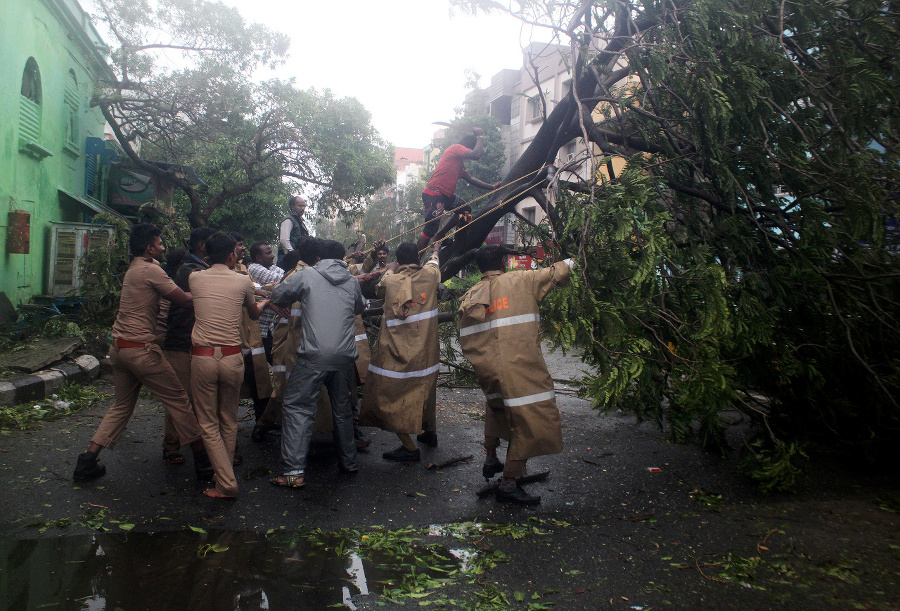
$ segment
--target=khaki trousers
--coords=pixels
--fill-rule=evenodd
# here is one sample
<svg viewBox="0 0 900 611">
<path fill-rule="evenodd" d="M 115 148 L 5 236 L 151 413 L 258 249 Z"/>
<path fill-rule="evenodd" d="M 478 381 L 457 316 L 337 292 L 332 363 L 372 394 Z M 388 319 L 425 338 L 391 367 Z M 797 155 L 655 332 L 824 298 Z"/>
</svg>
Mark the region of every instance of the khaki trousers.
<svg viewBox="0 0 900 611">
<path fill-rule="evenodd" d="M 191 356 L 191 381 L 192 395 L 204 445 L 214 470 L 217 490 L 224 495 L 233 496 L 238 495 L 238 485 L 233 470 L 233 460 L 236 441 L 239 398 L 244 372 L 243 356 L 239 353 L 224 357 L 217 347 L 214 356 Z"/>
<path fill-rule="evenodd" d="M 113 367 L 114 401 L 101 422 L 91 441 L 105 448 L 112 449 L 124 431 L 133 413 L 141 387 L 146 386 L 165 406 L 167 415 L 171 417 L 174 432 L 182 444 L 192 443 L 200 438 L 200 429 L 186 392 L 179 383 L 175 373 L 164 357 L 161 349 L 155 344 L 132 348 L 119 348 L 113 344 L 110 354 Z"/>
<path fill-rule="evenodd" d="M 164 350 L 163 352 L 166 359 L 174 371 L 180 383 L 187 393 L 190 401 L 191 399 L 191 377 L 190 372 L 191 360 L 191 356 L 190 352 L 171 350 Z M 167 451 L 178 451 L 182 444 L 175 431 L 171 416 L 166 410 L 164 422 L 164 431 L 163 448 Z"/>
</svg>

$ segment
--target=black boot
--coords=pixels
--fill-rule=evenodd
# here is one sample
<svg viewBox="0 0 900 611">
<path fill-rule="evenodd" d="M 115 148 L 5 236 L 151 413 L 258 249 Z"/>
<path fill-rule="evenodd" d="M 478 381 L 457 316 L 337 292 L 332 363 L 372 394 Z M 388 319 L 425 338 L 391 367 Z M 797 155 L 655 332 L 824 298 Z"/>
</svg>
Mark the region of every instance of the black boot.
<svg viewBox="0 0 900 611">
<path fill-rule="evenodd" d="M 504 464 L 495 456 L 491 459 L 487 459 L 483 465 L 482 469 L 482 473 L 485 479 L 489 479 L 498 473 L 502 472 L 504 468 Z"/>
<path fill-rule="evenodd" d="M 106 471 L 105 466 L 97 462 L 97 455 L 92 452 L 85 452 L 78 456 L 76 467 L 73 474 L 73 481 L 78 482 L 86 481 L 98 478 L 104 475 Z"/>
<path fill-rule="evenodd" d="M 261 443 L 266 441 L 267 434 L 271 431 L 276 429 L 277 427 L 273 425 L 258 423 L 256 423 L 251 433 L 251 440 L 257 443 Z"/>
<path fill-rule="evenodd" d="M 500 488 L 497 489 L 496 496 L 499 502 L 511 502 L 523 505 L 536 505 L 540 503 L 540 497 L 528 494 L 518 483 L 511 491 L 505 491 Z"/>
<path fill-rule="evenodd" d="M 410 450 L 401 445 L 396 449 L 392 451 L 383 453 L 383 458 L 387 460 L 402 462 L 415 462 L 420 461 L 420 451 L 418 448 L 414 450 Z"/>
<path fill-rule="evenodd" d="M 435 447 L 438 445 L 438 441 L 437 436 L 435 431 L 425 431 L 417 436 L 417 441 L 429 447 Z"/>
<path fill-rule="evenodd" d="M 194 463 L 196 476 L 199 481 L 210 481 L 213 477 L 214 471 L 206 451 L 204 450 L 194 451 Z"/>
</svg>

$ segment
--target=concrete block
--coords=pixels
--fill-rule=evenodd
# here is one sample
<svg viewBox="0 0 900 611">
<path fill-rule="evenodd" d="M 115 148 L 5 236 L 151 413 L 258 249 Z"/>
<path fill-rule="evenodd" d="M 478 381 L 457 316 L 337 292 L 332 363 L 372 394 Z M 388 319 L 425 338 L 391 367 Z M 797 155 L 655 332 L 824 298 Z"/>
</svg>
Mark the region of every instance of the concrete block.
<svg viewBox="0 0 900 611">
<path fill-rule="evenodd" d="M 10 406 L 15 404 L 15 399 L 16 389 L 14 385 L 7 381 L 0 382 L 0 405 L 5 406 Z"/>
<path fill-rule="evenodd" d="M 44 389 L 43 398 L 49 397 L 53 394 L 58 393 L 65 386 L 66 380 L 66 376 L 60 371 L 53 369 L 36 372 L 32 375 L 44 381 Z"/>
<path fill-rule="evenodd" d="M 44 380 L 34 375 L 24 375 L 24 376 L 10 380 L 11 384 L 15 387 L 15 395 L 14 404 L 18 404 L 43 399 L 45 391 L 45 384 Z"/>
<path fill-rule="evenodd" d="M 91 355 L 83 355 L 74 359 L 74 362 L 80 367 L 82 371 L 86 373 L 90 379 L 96 379 L 100 374 L 100 363 L 97 358 Z"/>
</svg>

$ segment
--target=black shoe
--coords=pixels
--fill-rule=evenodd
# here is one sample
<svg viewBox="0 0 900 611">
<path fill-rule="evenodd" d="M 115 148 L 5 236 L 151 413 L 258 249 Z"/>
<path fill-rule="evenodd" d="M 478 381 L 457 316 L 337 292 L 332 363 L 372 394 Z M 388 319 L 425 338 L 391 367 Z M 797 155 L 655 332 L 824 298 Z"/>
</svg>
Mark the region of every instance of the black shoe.
<svg viewBox="0 0 900 611">
<path fill-rule="evenodd" d="M 243 461 L 243 457 L 241 453 L 236 452 L 234 455 L 233 460 L 233 467 L 237 467 L 242 465 Z"/>
<path fill-rule="evenodd" d="M 402 446 L 390 452 L 383 453 L 383 458 L 387 460 L 403 462 L 415 462 L 420 461 L 420 451 L 418 448 L 414 450 L 409 450 Z"/>
<path fill-rule="evenodd" d="M 274 425 L 271 425 L 256 423 L 251 433 L 251 440 L 257 443 L 261 443 L 266 441 L 266 437 L 269 432 L 278 428 Z"/>
<path fill-rule="evenodd" d="M 357 465 L 352 466 L 348 467 L 340 464 L 338 466 L 340 472 L 348 474 L 355 474 L 359 472 L 359 466 Z"/>
<path fill-rule="evenodd" d="M 429 447 L 436 447 L 438 443 L 436 432 L 432 431 L 427 431 L 417 435 L 417 441 Z"/>
<path fill-rule="evenodd" d="M 528 494 L 520 485 L 517 485 L 511 492 L 505 492 L 499 488 L 497 489 L 496 496 L 498 501 L 503 502 L 511 502 L 524 505 L 536 505 L 540 503 L 540 497 Z"/>
<path fill-rule="evenodd" d="M 495 457 L 494 456 L 493 460 L 489 460 L 484 463 L 482 469 L 482 473 L 485 479 L 489 479 L 498 473 L 502 472 L 504 468 L 504 464 Z"/>
<path fill-rule="evenodd" d="M 196 476 L 199 481 L 207 481 L 212 479 L 214 474 L 214 470 L 207 454 L 205 450 L 194 451 L 194 463 Z"/>
<path fill-rule="evenodd" d="M 78 456 L 76 467 L 73 474 L 73 481 L 78 482 L 86 481 L 98 478 L 104 475 L 106 470 L 105 466 L 98 463 L 96 454 L 89 452 L 85 452 Z"/>
</svg>

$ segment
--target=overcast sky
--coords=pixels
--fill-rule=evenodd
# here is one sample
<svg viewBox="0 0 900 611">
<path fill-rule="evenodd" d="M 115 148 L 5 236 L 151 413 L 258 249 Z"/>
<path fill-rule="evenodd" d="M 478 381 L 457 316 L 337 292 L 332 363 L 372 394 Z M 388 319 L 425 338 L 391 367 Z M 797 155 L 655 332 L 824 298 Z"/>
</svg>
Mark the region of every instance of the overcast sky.
<svg viewBox="0 0 900 611">
<path fill-rule="evenodd" d="M 399 147 L 421 148 L 430 143 L 433 133 L 440 128 L 431 122 L 452 120 L 467 91 L 465 71 L 470 68 L 481 76 L 480 85 L 486 87 L 495 73 L 505 68 L 519 69 L 522 63 L 522 49 L 533 40 L 548 40 L 546 31 L 535 32 L 509 16 L 480 14 L 475 18 L 452 8 L 446 0 L 219 0 L 238 9 L 246 20 L 263 24 L 290 37 L 289 59 L 273 75 L 282 78 L 293 77 L 300 88 L 331 89 L 338 97 L 356 97 L 371 112 L 373 124 L 385 140 Z M 95 11 L 93 0 L 79 0 L 86 11 Z M 262 71 L 255 75 L 260 79 L 273 77 L 272 72 Z M 101 29 L 101 33 L 110 43 L 112 38 Z"/>
<path fill-rule="evenodd" d="M 395 146 L 421 148 L 429 143 L 436 127 L 432 121 L 451 121 L 465 94 L 465 69 L 473 69 L 481 75 L 481 87 L 487 86 L 492 75 L 504 68 L 520 68 L 521 50 L 532 34 L 510 17 L 480 15 L 474 18 L 457 11 L 452 16 L 448 0 L 342 0 L 338 1 L 280 0 L 222 0 L 226 4 L 237 7 L 247 20 L 260 22 L 291 37 L 290 58 L 276 73 L 281 77 L 294 77 L 300 87 L 330 88 L 337 96 L 357 97 L 372 114 L 372 122 L 381 135 Z"/>
</svg>

